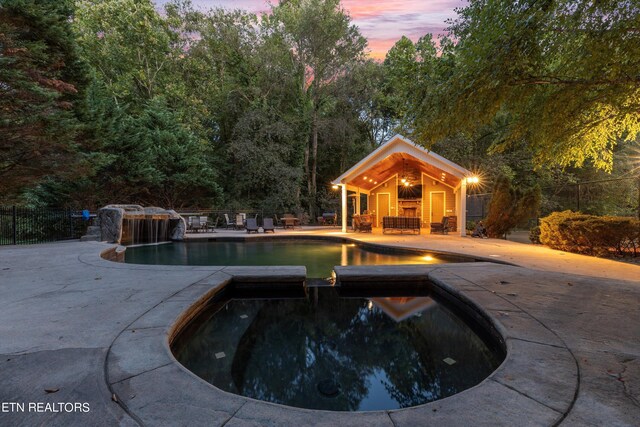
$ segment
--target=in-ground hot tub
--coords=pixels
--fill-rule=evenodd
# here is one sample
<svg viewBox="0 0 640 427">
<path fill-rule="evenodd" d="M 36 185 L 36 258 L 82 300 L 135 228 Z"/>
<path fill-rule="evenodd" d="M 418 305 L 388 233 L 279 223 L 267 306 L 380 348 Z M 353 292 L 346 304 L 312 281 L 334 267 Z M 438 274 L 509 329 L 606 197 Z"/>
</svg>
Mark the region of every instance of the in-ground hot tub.
<svg viewBox="0 0 640 427">
<path fill-rule="evenodd" d="M 310 287 L 295 293 L 282 294 L 277 298 L 267 290 L 249 292 L 229 290 L 221 293 L 176 337 L 171 346 L 175 357 L 187 368 L 206 381 L 223 390 L 255 399 L 303 408 L 342 411 L 388 410 L 415 406 L 446 397 L 474 386 L 491 374 L 505 358 L 504 347 L 490 333 L 468 319 L 453 306 L 434 297 L 424 285 L 396 287 L 390 282 L 387 288 L 349 290 L 332 287 Z"/>
</svg>

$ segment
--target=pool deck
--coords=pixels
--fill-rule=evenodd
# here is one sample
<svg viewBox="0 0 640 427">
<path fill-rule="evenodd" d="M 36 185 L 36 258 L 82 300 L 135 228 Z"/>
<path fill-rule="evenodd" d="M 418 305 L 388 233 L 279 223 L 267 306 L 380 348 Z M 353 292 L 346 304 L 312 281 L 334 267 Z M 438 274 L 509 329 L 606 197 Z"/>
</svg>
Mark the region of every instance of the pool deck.
<svg viewBox="0 0 640 427">
<path fill-rule="evenodd" d="M 225 393 L 199 379 L 179 366 L 168 351 L 167 341 L 175 322 L 195 303 L 200 303 L 235 277 L 241 280 L 256 274 L 274 278 L 297 277 L 305 271 L 299 267 L 274 268 L 129 265 L 100 259 L 99 253 L 115 245 L 93 242 L 80 242 L 0 247 L 0 425 L 210 425 L 244 426 L 279 425 L 384 425 L 392 427 L 423 425 L 640 425 L 640 266 L 555 251 L 543 247 L 493 239 L 474 239 L 455 236 L 340 233 L 337 228 L 311 228 L 302 230 L 276 230 L 276 235 L 316 235 L 340 237 L 387 245 L 463 254 L 513 265 L 482 262 L 414 267 L 350 267 L 338 269 L 339 275 L 364 276 L 407 273 L 426 276 L 469 305 L 478 307 L 504 336 L 510 352 L 502 366 L 480 385 L 445 399 L 410 409 L 361 413 L 338 413 L 287 408 Z M 216 233 L 190 234 L 188 238 L 208 239 L 247 234 L 221 230 Z M 88 403 L 89 412 L 65 412 L 63 407 L 45 404 Z"/>
</svg>

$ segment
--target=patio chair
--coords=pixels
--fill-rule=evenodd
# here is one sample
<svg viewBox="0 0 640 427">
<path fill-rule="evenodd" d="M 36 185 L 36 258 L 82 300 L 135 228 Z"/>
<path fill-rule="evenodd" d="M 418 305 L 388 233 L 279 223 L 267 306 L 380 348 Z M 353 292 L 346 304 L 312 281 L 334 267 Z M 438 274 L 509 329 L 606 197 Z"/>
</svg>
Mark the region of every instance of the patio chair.
<svg viewBox="0 0 640 427">
<path fill-rule="evenodd" d="M 362 232 L 367 232 L 371 233 L 372 231 L 372 225 L 371 216 L 369 215 L 364 215 L 364 214 L 360 216 L 360 222 L 359 231 Z"/>
<path fill-rule="evenodd" d="M 236 225 L 235 221 L 231 221 L 228 214 L 226 212 L 224 215 L 226 223 L 225 227 L 228 229 L 231 227 L 235 228 L 236 226 Z"/>
<path fill-rule="evenodd" d="M 206 232 L 208 231 L 208 227 L 209 225 L 207 216 L 200 216 L 199 218 L 201 226 L 201 229 Z"/>
<path fill-rule="evenodd" d="M 361 220 L 360 215 L 356 214 L 352 216 L 352 227 L 354 231 L 358 231 L 360 226 Z"/>
<path fill-rule="evenodd" d="M 326 212 L 322 214 L 322 219 L 323 217 L 322 224 L 325 225 L 337 225 L 337 213 L 333 212 Z"/>
<path fill-rule="evenodd" d="M 190 225 L 190 229 L 194 231 L 199 232 L 203 227 L 203 223 L 202 225 L 201 221 L 200 217 L 199 217 L 193 216 L 195 217 L 191 217 Z"/>
<path fill-rule="evenodd" d="M 444 234 L 448 234 L 449 229 L 448 224 L 449 217 L 446 216 L 445 215 L 440 223 L 431 223 L 430 226 L 431 230 L 431 234 L 438 233 Z"/>
<path fill-rule="evenodd" d="M 272 218 L 264 218 L 263 221 L 263 229 L 265 233 L 268 231 L 275 233 L 275 228 L 274 223 Z"/>
<path fill-rule="evenodd" d="M 238 230 L 245 228 L 245 220 L 243 215 L 241 214 L 237 214 L 235 218 L 235 224 L 234 228 Z"/>
<path fill-rule="evenodd" d="M 357 215 L 357 214 L 352 217 L 353 221 L 353 227 L 354 231 L 361 232 L 372 232 L 372 226 L 371 219 L 369 215 Z"/>
<path fill-rule="evenodd" d="M 221 216 L 217 215 L 214 221 L 210 222 L 207 230 L 213 233 L 216 233 L 215 229 L 217 228 L 220 221 L 220 217 Z"/>
<path fill-rule="evenodd" d="M 256 233 L 258 233 L 258 227 L 257 222 L 255 218 L 247 218 L 246 221 L 246 229 L 247 233 L 251 233 L 252 231 Z"/>
</svg>

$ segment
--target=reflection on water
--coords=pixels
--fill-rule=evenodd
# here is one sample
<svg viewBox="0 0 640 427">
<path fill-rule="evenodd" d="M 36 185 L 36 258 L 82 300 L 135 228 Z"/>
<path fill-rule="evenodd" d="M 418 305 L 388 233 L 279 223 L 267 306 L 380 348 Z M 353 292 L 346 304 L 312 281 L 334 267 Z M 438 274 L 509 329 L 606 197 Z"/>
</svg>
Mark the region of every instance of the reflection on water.
<svg viewBox="0 0 640 427">
<path fill-rule="evenodd" d="M 307 240 L 289 241 L 274 241 L 265 240 L 246 242 L 201 242 L 175 243 L 168 245 L 128 248 L 125 253 L 126 263 L 147 264 L 211 265 L 305 265 L 307 269 L 307 276 L 313 278 L 330 277 L 333 266 L 340 265 L 378 265 L 401 264 L 434 264 L 444 262 L 432 256 L 405 254 L 379 253 L 363 249 L 353 244 L 345 244 L 322 241 Z"/>
<path fill-rule="evenodd" d="M 365 299 L 361 298 L 340 298 L 334 288 L 312 288 L 308 298 L 274 300 L 254 299 L 235 299 L 223 301 L 197 321 L 199 326 L 188 336 L 182 337 L 174 349 L 177 359 L 189 369 L 205 380 L 226 391 L 257 399 L 305 408 L 347 411 L 392 409 L 414 406 L 451 395 L 479 383 L 498 366 L 502 358 L 501 352 L 491 350 L 464 322 L 443 305 L 426 296 Z M 320 392 L 319 385 L 328 383 L 337 388 L 337 396 L 329 396 Z"/>
</svg>

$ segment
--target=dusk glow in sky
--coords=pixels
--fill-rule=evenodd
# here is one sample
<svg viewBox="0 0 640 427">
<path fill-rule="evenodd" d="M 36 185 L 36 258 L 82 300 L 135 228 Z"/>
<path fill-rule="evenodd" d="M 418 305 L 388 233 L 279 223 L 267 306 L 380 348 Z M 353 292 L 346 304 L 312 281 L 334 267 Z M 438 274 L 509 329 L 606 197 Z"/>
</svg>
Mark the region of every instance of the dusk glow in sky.
<svg viewBox="0 0 640 427">
<path fill-rule="evenodd" d="M 382 60 L 389 48 L 404 35 L 415 41 L 427 33 L 442 34 L 447 25 L 445 21 L 450 18 L 455 18 L 454 8 L 467 5 L 467 0 L 342 0 L 343 7 L 350 13 L 353 23 L 359 27 L 363 35 L 368 39 L 371 56 Z M 266 0 L 191 0 L 195 7 L 202 10 L 206 10 L 217 7 L 221 7 L 229 9 L 242 9 L 255 13 L 263 12 L 269 9 Z M 158 5 L 165 4 L 167 0 L 155 0 Z"/>
</svg>

